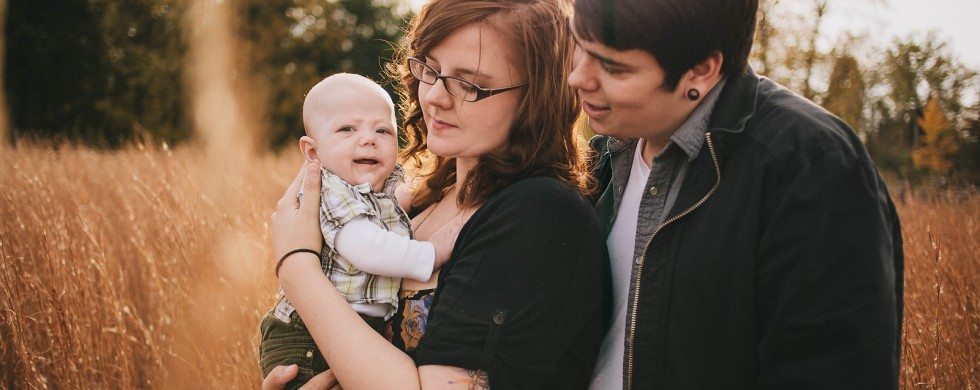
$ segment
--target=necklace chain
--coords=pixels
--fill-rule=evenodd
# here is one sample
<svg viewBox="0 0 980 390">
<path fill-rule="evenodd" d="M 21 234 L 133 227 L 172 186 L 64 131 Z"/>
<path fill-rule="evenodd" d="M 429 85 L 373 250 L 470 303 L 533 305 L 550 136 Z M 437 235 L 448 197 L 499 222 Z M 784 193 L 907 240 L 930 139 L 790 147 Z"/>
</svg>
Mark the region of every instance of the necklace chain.
<svg viewBox="0 0 980 390">
<path fill-rule="evenodd" d="M 439 205 L 445 198 L 438 201 L 430 208 L 428 213 L 427 213 L 413 230 L 417 232 L 429 218 L 436 210 Z M 463 213 L 463 208 L 458 207 L 457 211 L 449 221 L 451 221 Z"/>
<path fill-rule="evenodd" d="M 441 201 L 441 200 L 435 203 L 429 210 L 429 211 L 422 219 L 414 229 L 416 231 L 418 231 L 427 220 L 435 211 Z"/>
</svg>

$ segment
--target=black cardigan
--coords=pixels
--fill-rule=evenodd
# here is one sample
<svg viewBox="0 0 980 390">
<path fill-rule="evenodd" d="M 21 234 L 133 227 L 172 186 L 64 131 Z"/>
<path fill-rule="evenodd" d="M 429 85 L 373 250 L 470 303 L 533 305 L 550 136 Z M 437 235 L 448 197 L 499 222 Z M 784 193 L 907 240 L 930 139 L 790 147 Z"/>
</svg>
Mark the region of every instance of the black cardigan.
<svg viewBox="0 0 980 390">
<path fill-rule="evenodd" d="M 572 188 L 553 178 L 536 177 L 525 179 L 509 186 L 489 199 L 464 226 L 457 240 L 450 261 L 442 268 L 426 331 L 416 351 L 416 363 L 454 366 L 469 369 L 485 369 L 493 389 L 525 388 L 529 389 L 552 388 L 575 389 L 587 388 L 608 320 L 607 255 L 600 227 L 590 204 Z"/>
</svg>

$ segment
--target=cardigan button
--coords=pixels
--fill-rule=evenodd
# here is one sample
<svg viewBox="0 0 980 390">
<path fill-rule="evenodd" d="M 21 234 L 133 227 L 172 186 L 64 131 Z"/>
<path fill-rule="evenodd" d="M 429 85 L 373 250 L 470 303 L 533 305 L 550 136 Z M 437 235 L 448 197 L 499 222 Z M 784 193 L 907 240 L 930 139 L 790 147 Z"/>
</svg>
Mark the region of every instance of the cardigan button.
<svg viewBox="0 0 980 390">
<path fill-rule="evenodd" d="M 656 186 L 652 186 L 649 190 L 649 194 L 652 196 L 656 196 L 659 192 L 659 190 Z"/>
<path fill-rule="evenodd" d="M 495 325 L 501 325 L 505 322 L 506 318 L 506 314 L 505 312 L 501 310 L 497 310 L 493 316 L 492 319 Z"/>
</svg>

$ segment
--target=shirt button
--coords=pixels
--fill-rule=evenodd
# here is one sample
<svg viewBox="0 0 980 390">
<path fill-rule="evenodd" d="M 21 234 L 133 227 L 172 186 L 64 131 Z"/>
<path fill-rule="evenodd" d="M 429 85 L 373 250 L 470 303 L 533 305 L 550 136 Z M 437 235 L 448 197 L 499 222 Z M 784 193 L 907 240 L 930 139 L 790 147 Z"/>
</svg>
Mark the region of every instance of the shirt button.
<svg viewBox="0 0 980 390">
<path fill-rule="evenodd" d="M 313 356 L 313 352 L 312 351 L 308 351 L 306 354 L 307 359 L 308 358 L 311 358 Z"/>
<path fill-rule="evenodd" d="M 659 193 L 659 189 L 655 186 L 651 187 L 650 186 L 649 192 L 651 196 L 655 196 Z"/>
</svg>

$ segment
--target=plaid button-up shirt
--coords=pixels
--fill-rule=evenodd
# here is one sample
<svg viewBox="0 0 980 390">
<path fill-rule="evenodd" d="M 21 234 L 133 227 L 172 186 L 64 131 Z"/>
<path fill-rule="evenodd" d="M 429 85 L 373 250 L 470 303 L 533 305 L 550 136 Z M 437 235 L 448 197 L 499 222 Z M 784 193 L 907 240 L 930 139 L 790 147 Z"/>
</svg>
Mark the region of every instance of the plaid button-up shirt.
<svg viewBox="0 0 980 390">
<path fill-rule="evenodd" d="M 395 188 L 402 182 L 404 171 L 400 165 L 396 165 L 395 169 L 385 182 L 381 192 L 373 193 L 369 183 L 353 185 L 345 181 L 325 168 L 321 168 L 322 178 L 320 215 L 320 224 L 325 244 L 320 254 L 321 266 L 323 272 L 349 303 L 370 304 L 386 303 L 392 305 L 389 313 L 397 306 L 400 279 L 370 274 L 358 269 L 336 251 L 335 242 L 337 234 L 343 226 L 354 218 L 362 215 L 378 226 L 401 235 L 412 237 L 409 218 L 397 203 L 394 194 Z M 294 309 L 284 297 L 276 308 L 276 316 L 286 321 Z"/>
</svg>

